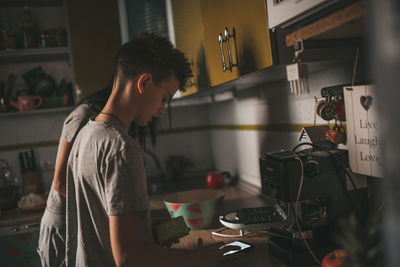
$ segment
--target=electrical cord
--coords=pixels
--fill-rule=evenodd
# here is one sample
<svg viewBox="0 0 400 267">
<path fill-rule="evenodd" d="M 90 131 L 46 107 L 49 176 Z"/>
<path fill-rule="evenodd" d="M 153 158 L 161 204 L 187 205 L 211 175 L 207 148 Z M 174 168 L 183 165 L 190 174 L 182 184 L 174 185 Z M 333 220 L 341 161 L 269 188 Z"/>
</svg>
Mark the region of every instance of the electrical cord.
<svg viewBox="0 0 400 267">
<path fill-rule="evenodd" d="M 297 213 L 300 196 L 302 189 L 303 182 L 304 178 L 303 165 L 302 161 L 299 157 L 295 157 L 295 159 L 299 161 L 301 168 L 301 175 L 299 187 L 297 196 L 296 200 L 294 213 L 297 227 L 301 234 L 301 237 L 306 247 L 310 254 L 318 265 L 322 264 L 321 263 L 316 256 L 312 250 L 306 239 L 304 238 L 303 233 L 298 220 L 298 216 Z"/>
<path fill-rule="evenodd" d="M 351 174 L 347 168 L 345 168 L 345 170 L 350 181 L 356 194 L 356 196 L 358 199 L 360 203 L 361 208 L 362 208 L 364 213 L 367 214 L 367 208 L 364 206 L 364 202 L 363 202 L 359 193 L 359 190 L 355 184 L 355 183 L 351 175 Z"/>
<path fill-rule="evenodd" d="M 347 200 L 352 207 L 357 211 L 358 209 L 354 205 L 351 200 L 349 193 L 347 189 L 347 186 L 345 181 L 343 181 L 342 177 L 338 171 L 336 167 L 336 160 L 332 153 L 330 151 L 322 149 L 322 148 L 312 143 L 308 142 L 304 142 L 295 146 L 292 150 L 292 151 L 296 153 L 297 148 L 298 148 L 305 145 L 309 145 L 322 151 L 326 151 L 328 153 L 333 165 L 336 174 L 342 186 L 346 196 Z M 352 177 L 346 167 L 339 161 L 338 163 L 346 172 L 353 187 L 358 201 L 359 201 L 362 211 L 363 214 L 359 214 L 359 212 L 357 212 L 357 216 L 361 219 L 365 218 L 365 217 L 367 213 L 367 208 L 365 207 L 360 195 L 359 190 L 355 185 L 355 183 Z"/>
<path fill-rule="evenodd" d="M 300 143 L 295 146 L 292 150 L 292 151 L 296 153 L 297 148 L 298 148 L 305 145 L 309 145 L 315 148 L 322 150 L 322 148 L 312 143 L 308 142 L 302 142 L 304 143 Z"/>
<path fill-rule="evenodd" d="M 354 209 L 355 210 L 357 215 L 361 221 L 365 219 L 367 214 L 366 207 L 365 209 L 364 204 L 360 197 L 358 188 L 355 187 L 355 185 L 354 181 L 349 173 L 347 173 L 347 169 L 343 165 L 339 163 L 340 167 L 344 168 L 352 184 L 356 194 L 356 196 L 360 204 L 362 210 L 362 214 L 360 214 L 359 209 L 355 206 L 351 200 L 347 187 L 346 180 L 343 180 L 342 177 L 338 171 L 336 167 L 336 162 L 337 162 L 333 155 L 328 151 L 332 163 L 335 171 L 336 175 L 341 183 L 347 199 L 350 204 Z M 346 179 L 346 175 L 344 178 Z"/>
</svg>

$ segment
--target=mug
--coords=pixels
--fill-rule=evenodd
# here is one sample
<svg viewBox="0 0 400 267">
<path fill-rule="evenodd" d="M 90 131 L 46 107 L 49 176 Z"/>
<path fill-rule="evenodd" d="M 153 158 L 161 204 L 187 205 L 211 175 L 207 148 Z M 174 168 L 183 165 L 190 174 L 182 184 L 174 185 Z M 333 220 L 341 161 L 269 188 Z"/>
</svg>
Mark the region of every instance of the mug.
<svg viewBox="0 0 400 267">
<path fill-rule="evenodd" d="M 230 173 L 228 172 L 213 172 L 211 173 L 207 173 L 206 176 L 206 184 L 207 188 L 212 189 L 218 189 L 223 187 L 225 183 L 225 178 L 230 178 Z"/>
<path fill-rule="evenodd" d="M 9 103 L 20 111 L 24 111 L 33 110 L 39 107 L 42 103 L 42 101 L 43 101 L 41 96 L 25 95 L 20 95 L 22 96 L 18 96 L 18 102 L 12 101 Z"/>
</svg>

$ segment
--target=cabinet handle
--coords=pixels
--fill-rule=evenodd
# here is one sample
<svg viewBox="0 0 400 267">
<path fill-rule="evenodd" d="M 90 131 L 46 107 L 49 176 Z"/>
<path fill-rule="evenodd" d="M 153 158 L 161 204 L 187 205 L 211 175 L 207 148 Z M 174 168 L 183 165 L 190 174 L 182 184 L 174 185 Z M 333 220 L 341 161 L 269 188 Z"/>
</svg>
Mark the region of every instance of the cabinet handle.
<svg viewBox="0 0 400 267">
<path fill-rule="evenodd" d="M 232 72 L 232 68 L 235 67 L 239 67 L 238 62 L 237 52 L 236 47 L 236 40 L 235 31 L 234 27 L 233 30 L 232 34 L 230 34 L 228 28 L 226 27 L 224 32 L 226 41 L 227 42 L 227 46 L 229 61 L 229 68 Z M 232 63 L 232 58 L 229 41 L 229 38 L 233 38 L 235 45 L 235 52 L 237 63 L 235 64 Z"/>
<path fill-rule="evenodd" d="M 218 37 L 220 49 L 222 60 L 222 71 L 224 72 L 226 71 L 226 67 L 224 55 L 223 50 L 223 41 L 224 43 L 223 35 L 220 33 Z"/>
</svg>

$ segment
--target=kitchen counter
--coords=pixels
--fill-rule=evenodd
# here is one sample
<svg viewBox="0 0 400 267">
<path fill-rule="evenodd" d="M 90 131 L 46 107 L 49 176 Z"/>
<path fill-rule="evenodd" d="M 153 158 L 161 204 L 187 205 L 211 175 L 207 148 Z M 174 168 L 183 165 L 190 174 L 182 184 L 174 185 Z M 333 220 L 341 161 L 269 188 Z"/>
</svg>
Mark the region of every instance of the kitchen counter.
<svg viewBox="0 0 400 267">
<path fill-rule="evenodd" d="M 172 246 L 172 248 L 181 249 L 196 249 L 198 238 L 202 238 L 204 246 L 208 246 L 220 242 L 228 243 L 237 240 L 241 240 L 254 245 L 253 249 L 249 250 L 241 257 L 235 259 L 235 263 L 239 266 L 266 266 L 283 267 L 288 266 L 269 254 L 267 244 L 268 234 L 260 232 L 250 234 L 244 237 L 232 238 L 227 238 L 215 236 L 211 232 L 223 226 L 218 223 L 213 229 L 199 230 L 191 230 L 189 235 L 181 239 L 179 243 Z M 242 190 L 238 187 L 226 186 L 221 190 L 225 193 L 223 205 L 221 207 L 221 215 L 234 209 L 249 207 L 253 207 L 264 206 L 269 204 L 268 200 L 261 196 L 254 195 Z M 38 224 L 44 211 L 45 210 L 31 211 L 24 211 L 17 209 L 4 211 L 0 219 L 0 228 L 4 227 L 11 228 L 20 225 Z M 151 213 L 153 218 L 161 218 L 170 217 L 163 202 L 166 194 L 150 195 L 150 205 Z M 238 234 L 238 230 L 225 230 L 225 234 Z"/>
<path fill-rule="evenodd" d="M 17 225 L 34 223 L 38 223 L 43 215 L 44 209 L 33 211 L 24 211 L 17 208 L 14 209 L 2 211 L 2 215 L 0 217 L 0 227 L 3 227 Z"/>
<path fill-rule="evenodd" d="M 180 239 L 180 243 L 172 245 L 172 248 L 181 249 L 196 249 L 198 237 L 202 239 L 205 247 L 220 242 L 228 243 L 237 240 L 242 240 L 253 245 L 253 249 L 249 250 L 242 256 L 234 260 L 233 264 L 240 266 L 255 266 L 259 267 L 266 266 L 282 267 L 287 266 L 269 253 L 267 243 L 268 233 L 256 232 L 243 237 L 231 238 L 219 237 L 211 234 L 213 233 L 211 232 L 223 226 L 218 223 L 216 226 L 211 229 L 201 230 L 191 230 L 189 235 Z M 262 197 L 251 194 L 236 187 L 227 186 L 222 189 L 225 195 L 224 197 L 224 201 L 221 207 L 221 215 L 234 209 L 252 207 L 265 206 L 269 204 L 268 200 Z M 152 216 L 156 218 L 161 217 L 169 216 L 163 202 L 165 194 L 150 197 L 150 205 L 152 212 Z M 225 234 L 239 234 L 238 230 L 229 229 L 222 232 Z"/>
</svg>

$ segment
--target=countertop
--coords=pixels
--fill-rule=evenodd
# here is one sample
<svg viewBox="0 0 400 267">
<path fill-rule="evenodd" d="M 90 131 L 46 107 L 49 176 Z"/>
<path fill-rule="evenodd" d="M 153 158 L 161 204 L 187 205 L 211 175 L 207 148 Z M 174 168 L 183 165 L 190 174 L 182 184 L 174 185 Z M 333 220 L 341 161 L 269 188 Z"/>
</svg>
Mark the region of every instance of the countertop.
<svg viewBox="0 0 400 267">
<path fill-rule="evenodd" d="M 211 234 L 213 233 L 211 232 L 223 226 L 217 223 L 217 225 L 211 229 L 201 230 L 191 230 L 189 235 L 180 239 L 180 243 L 172 245 L 172 248 L 181 249 L 196 249 L 198 237 L 202 239 L 205 247 L 220 242 L 230 243 L 236 240 L 240 240 L 253 245 L 253 249 L 249 250 L 242 256 L 234 260 L 233 264 L 237 266 L 260 267 L 264 266 L 283 267 L 287 266 L 269 253 L 267 244 L 268 238 L 268 234 L 266 233 L 256 232 L 243 237 L 231 238 L 219 237 Z M 226 186 L 222 190 L 224 193 L 224 201 L 221 207 L 221 215 L 234 209 L 250 207 L 256 207 L 269 205 L 269 201 L 261 196 L 257 196 L 244 191 L 237 187 Z M 169 216 L 163 202 L 165 194 L 155 196 L 151 196 L 150 205 L 153 217 L 160 217 Z M 239 234 L 238 230 L 229 229 L 223 232 L 225 234 Z"/>
<path fill-rule="evenodd" d="M 181 239 L 179 243 L 172 246 L 172 248 L 181 249 L 196 249 L 198 238 L 202 238 L 204 246 L 215 244 L 221 241 L 227 243 L 237 240 L 242 240 L 255 246 L 242 256 L 237 259 L 233 262 L 239 266 L 268 266 L 281 267 L 288 266 L 269 254 L 267 244 L 268 238 L 268 234 L 259 232 L 236 238 L 227 238 L 215 236 L 211 232 L 223 226 L 218 222 L 212 229 L 200 230 L 191 230 L 189 235 Z M 221 215 L 231 210 L 240 208 L 251 207 L 265 206 L 269 204 L 267 199 L 247 192 L 237 187 L 229 186 L 225 186 L 222 190 L 224 193 L 224 201 L 221 207 Z M 0 227 L 7 227 L 24 224 L 39 223 L 44 210 L 34 211 L 24 211 L 17 209 L 4 211 L 0 219 Z M 164 205 L 163 201 L 166 194 L 150 195 L 150 205 L 152 217 L 155 218 L 170 217 Z M 229 234 L 238 234 L 238 230 L 227 230 L 223 232 Z"/>
<path fill-rule="evenodd" d="M 0 227 L 4 227 L 17 225 L 34 223 L 38 223 L 43 215 L 44 209 L 33 211 L 24 211 L 17 208 L 16 208 L 14 209 L 13 209 L 2 211 L 2 215 L 0 217 Z"/>
<path fill-rule="evenodd" d="M 258 196 L 248 193 L 238 188 L 238 187 L 227 186 L 223 188 L 225 194 L 223 206 L 221 208 L 221 212 L 224 213 L 234 208 L 251 207 L 262 206 L 267 204 L 267 201 Z M 23 224 L 39 222 L 43 214 L 44 209 L 39 210 L 35 211 L 24 211 L 16 208 L 14 209 L 6 210 L 2 211 L 2 215 L 0 217 L 0 227 Z M 161 217 L 169 216 L 167 211 L 164 205 L 163 200 L 166 194 L 159 194 L 150 196 L 150 208 L 152 211 L 152 216 L 156 218 Z M 195 189 L 194 187 L 189 189 Z"/>
</svg>

